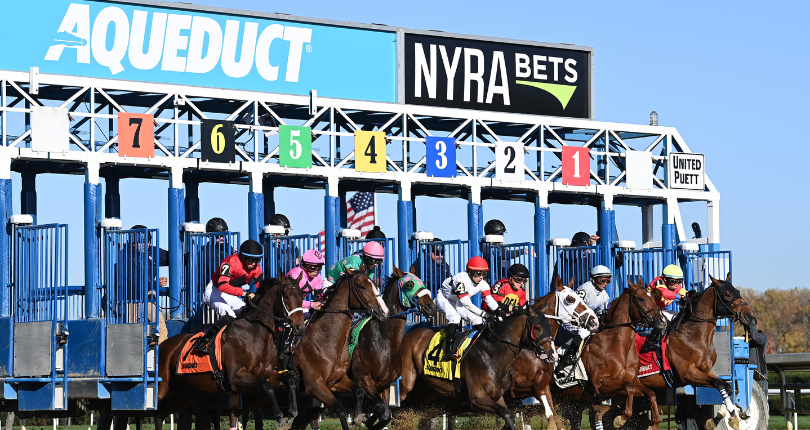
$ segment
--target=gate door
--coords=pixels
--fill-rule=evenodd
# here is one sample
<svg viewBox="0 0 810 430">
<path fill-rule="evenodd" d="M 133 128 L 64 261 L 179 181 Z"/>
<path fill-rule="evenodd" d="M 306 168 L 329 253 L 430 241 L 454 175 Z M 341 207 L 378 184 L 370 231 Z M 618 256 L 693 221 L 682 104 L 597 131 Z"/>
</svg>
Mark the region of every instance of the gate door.
<svg viewBox="0 0 810 430">
<path fill-rule="evenodd" d="M 266 277 L 279 277 L 279 270 L 285 274 L 300 264 L 300 259 L 306 251 L 314 249 L 316 250 L 320 249 L 320 239 L 319 235 L 274 236 L 270 234 L 262 234 L 262 243 L 264 250 L 264 260 L 262 264 L 262 268 Z"/>
<path fill-rule="evenodd" d="M 158 272 L 160 257 L 158 233 L 157 229 L 139 229 L 137 230 L 109 231 L 105 232 L 105 264 L 106 302 L 105 313 L 107 326 L 106 349 L 106 382 L 111 384 L 112 409 L 117 410 L 138 410 L 155 409 L 157 402 L 158 330 L 160 318 Z"/>
<path fill-rule="evenodd" d="M 379 243 L 383 246 L 385 254 L 382 264 L 378 265 L 375 269 L 374 278 L 381 291 L 385 288 L 386 280 L 392 273 L 396 260 L 396 240 L 393 238 L 381 238 L 377 239 L 366 239 L 352 240 L 343 242 L 339 250 L 339 255 L 341 259 L 352 255 L 360 255 L 362 250 L 366 243 L 373 241 Z M 407 271 L 408 268 L 401 268 L 399 269 Z"/>
<path fill-rule="evenodd" d="M 64 369 L 67 344 L 67 226 L 63 224 L 13 227 L 13 284 L 12 293 L 14 332 L 13 353 L 13 378 L 6 381 L 18 384 L 19 410 L 64 410 L 67 406 L 67 374 Z"/>
<path fill-rule="evenodd" d="M 225 258 L 237 252 L 240 244 L 240 233 L 227 231 L 212 233 L 186 233 L 184 242 L 186 255 L 188 255 L 188 262 L 186 266 L 184 289 L 182 295 L 183 318 L 190 320 L 191 332 L 193 333 L 204 326 L 213 324 L 217 318 L 215 312 L 205 304 L 204 297 L 205 291 L 214 273 Z"/>
<path fill-rule="evenodd" d="M 529 242 L 504 245 L 491 245 L 489 284 L 492 285 L 498 281 L 507 278 L 508 268 L 513 264 L 519 263 L 524 265 L 528 268 L 530 275 L 528 284 L 524 286 L 526 290 L 527 302 L 532 303 L 534 299 L 541 297 L 547 293 L 548 286 L 541 279 L 537 279 L 535 267 L 535 243 Z"/>
<path fill-rule="evenodd" d="M 469 258 L 469 241 L 455 240 L 436 242 L 420 242 L 419 257 L 415 263 L 417 271 L 416 275 L 422 279 L 430 290 L 432 296 L 435 301 L 444 280 L 466 269 L 466 264 Z M 443 312 L 438 312 L 430 321 L 435 325 L 443 325 L 447 324 L 446 318 Z M 418 322 L 418 314 L 414 319 Z"/>
</svg>

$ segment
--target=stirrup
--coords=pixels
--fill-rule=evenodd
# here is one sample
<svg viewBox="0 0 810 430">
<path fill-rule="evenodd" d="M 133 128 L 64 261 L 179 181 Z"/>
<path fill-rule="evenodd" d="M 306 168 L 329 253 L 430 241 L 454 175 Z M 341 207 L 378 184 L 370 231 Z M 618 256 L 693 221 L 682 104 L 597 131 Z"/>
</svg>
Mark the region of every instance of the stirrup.
<svg viewBox="0 0 810 430">
<path fill-rule="evenodd" d="M 206 354 L 210 354 L 210 347 L 209 349 L 210 340 L 204 340 L 201 338 L 196 340 L 194 345 L 192 347 L 192 351 L 197 352 L 205 353 Z"/>
<path fill-rule="evenodd" d="M 656 342 L 650 343 L 645 343 L 640 349 L 639 353 L 644 353 L 661 351 L 657 341 Z"/>
</svg>

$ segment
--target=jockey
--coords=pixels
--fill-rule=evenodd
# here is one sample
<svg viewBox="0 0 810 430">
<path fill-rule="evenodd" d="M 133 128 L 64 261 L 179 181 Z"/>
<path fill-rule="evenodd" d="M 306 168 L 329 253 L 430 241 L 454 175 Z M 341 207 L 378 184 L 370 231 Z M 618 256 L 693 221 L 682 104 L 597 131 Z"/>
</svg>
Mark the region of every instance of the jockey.
<svg viewBox="0 0 810 430">
<path fill-rule="evenodd" d="M 588 307 L 592 309 L 598 314 L 606 311 L 610 298 L 606 290 L 607 285 L 611 282 L 612 273 L 605 265 L 597 265 L 590 270 L 590 281 L 583 284 L 578 288 L 578 293 Z"/>
<path fill-rule="evenodd" d="M 335 263 L 326 273 L 326 278 L 323 282 L 323 288 L 327 289 L 335 283 L 346 273 L 346 269 L 358 270 L 362 264 L 365 269 L 366 273 L 373 282 L 374 278 L 374 271 L 377 266 L 382 263 L 385 256 L 385 252 L 383 247 L 379 242 L 373 241 L 369 241 L 364 246 L 360 256 L 356 255 L 349 256 Z M 381 296 L 377 295 L 377 299 L 383 311 L 387 314 L 388 310 Z"/>
<path fill-rule="evenodd" d="M 656 303 L 662 310 L 677 299 L 686 295 L 686 291 L 681 285 L 684 277 L 682 269 L 678 265 L 670 264 L 664 268 L 662 275 L 654 279 L 648 286 L 648 291 L 654 298 Z M 640 350 L 641 354 L 657 349 L 657 345 L 666 328 L 659 328 L 655 327 L 652 332 L 646 339 L 645 343 Z M 671 314 L 665 311 L 664 315 L 671 320 Z"/>
<path fill-rule="evenodd" d="M 507 278 L 497 282 L 488 290 L 483 291 L 482 295 L 488 306 L 485 310 L 491 314 L 497 311 L 500 314 L 508 314 L 512 312 L 514 307 L 524 306 L 526 302 L 526 296 L 525 285 L 528 281 L 530 274 L 528 268 L 522 264 L 518 263 L 510 266 L 507 272 Z M 491 300 L 497 302 L 493 310 Z"/>
<path fill-rule="evenodd" d="M 483 280 L 484 274 L 490 269 L 485 259 L 475 256 L 469 260 L 465 271 L 448 278 L 443 282 L 436 301 L 437 306 L 445 312 L 448 322 L 446 342 L 446 348 L 444 359 L 455 358 L 455 338 L 458 326 L 462 318 L 469 321 L 474 325 L 483 324 L 483 318 L 487 318 L 488 314 L 480 309 L 471 302 L 471 298 L 479 293 L 490 290 L 487 282 Z M 492 310 L 498 309 L 496 301 L 490 296 L 487 301 Z"/>
<path fill-rule="evenodd" d="M 303 254 L 301 265 L 290 270 L 287 274 L 288 278 L 296 279 L 300 276 L 299 286 L 307 295 L 311 295 L 312 301 L 308 300 L 303 300 L 303 306 L 306 319 L 311 316 L 311 310 L 316 310 L 320 309 L 321 304 L 319 300 L 323 289 L 323 280 L 320 272 L 325 262 L 324 255 L 317 250 L 309 250 Z"/>
<path fill-rule="evenodd" d="M 205 302 L 216 311 L 220 318 L 195 344 L 194 351 L 209 353 L 208 345 L 218 332 L 228 324 L 233 321 L 245 305 L 242 298 L 248 295 L 247 290 L 251 281 L 261 282 L 262 278 L 262 273 L 259 263 L 263 254 L 263 249 L 259 243 L 249 239 L 241 244 L 238 254 L 230 255 L 223 260 L 217 271 L 213 273 L 211 282 L 207 285 L 204 296 Z"/>
</svg>

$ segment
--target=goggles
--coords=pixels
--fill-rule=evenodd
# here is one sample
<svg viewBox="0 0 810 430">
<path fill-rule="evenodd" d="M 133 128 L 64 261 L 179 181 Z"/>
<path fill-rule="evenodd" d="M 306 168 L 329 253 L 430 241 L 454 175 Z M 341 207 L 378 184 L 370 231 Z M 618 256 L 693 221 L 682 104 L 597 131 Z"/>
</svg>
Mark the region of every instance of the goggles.
<svg viewBox="0 0 810 430">
<path fill-rule="evenodd" d="M 479 276 L 482 277 L 484 276 L 486 272 L 484 271 L 472 270 L 468 272 L 468 273 L 470 277 L 475 277 Z"/>
<path fill-rule="evenodd" d="M 252 257 L 242 254 L 242 257 L 246 263 L 251 264 L 249 263 L 257 264 L 261 261 L 261 257 Z"/>
<path fill-rule="evenodd" d="M 514 276 L 512 276 L 512 278 L 515 282 L 520 283 L 525 283 L 528 279 L 528 277 Z"/>
<path fill-rule="evenodd" d="M 305 270 L 310 271 L 320 271 L 324 265 L 320 264 L 315 264 L 303 263 L 302 266 Z"/>
<path fill-rule="evenodd" d="M 604 283 L 608 283 L 612 280 L 611 279 L 610 277 L 600 277 L 598 278 L 594 278 L 594 282 L 599 284 Z"/>
<path fill-rule="evenodd" d="M 666 278 L 665 279 L 667 285 L 678 285 L 682 283 L 682 279 Z"/>
</svg>

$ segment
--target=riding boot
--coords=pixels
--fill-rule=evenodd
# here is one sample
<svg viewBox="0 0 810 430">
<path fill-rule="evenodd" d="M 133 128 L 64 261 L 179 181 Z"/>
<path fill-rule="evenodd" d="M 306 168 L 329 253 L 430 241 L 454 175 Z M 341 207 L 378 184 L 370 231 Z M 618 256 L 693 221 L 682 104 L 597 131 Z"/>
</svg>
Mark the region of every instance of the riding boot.
<svg viewBox="0 0 810 430">
<path fill-rule="evenodd" d="M 193 351 L 208 354 L 210 354 L 209 345 L 219 331 L 233 321 L 235 318 L 229 315 L 225 315 L 213 324 L 203 336 L 196 341 L 193 347 Z"/>
<path fill-rule="evenodd" d="M 458 328 L 458 324 L 449 324 L 446 330 L 446 334 L 445 345 L 446 348 L 443 360 L 449 360 L 454 358 L 456 352 L 455 347 L 455 341 L 456 333 Z"/>
<path fill-rule="evenodd" d="M 581 337 L 576 337 L 570 341 L 570 345 L 566 351 L 560 359 L 556 369 L 564 369 L 569 366 L 574 364 L 582 339 Z"/>
<path fill-rule="evenodd" d="M 644 345 L 640 348 L 640 353 L 645 353 L 658 350 L 658 344 L 663 334 L 664 330 L 659 328 L 654 328 L 650 335 L 646 339 Z"/>
</svg>

